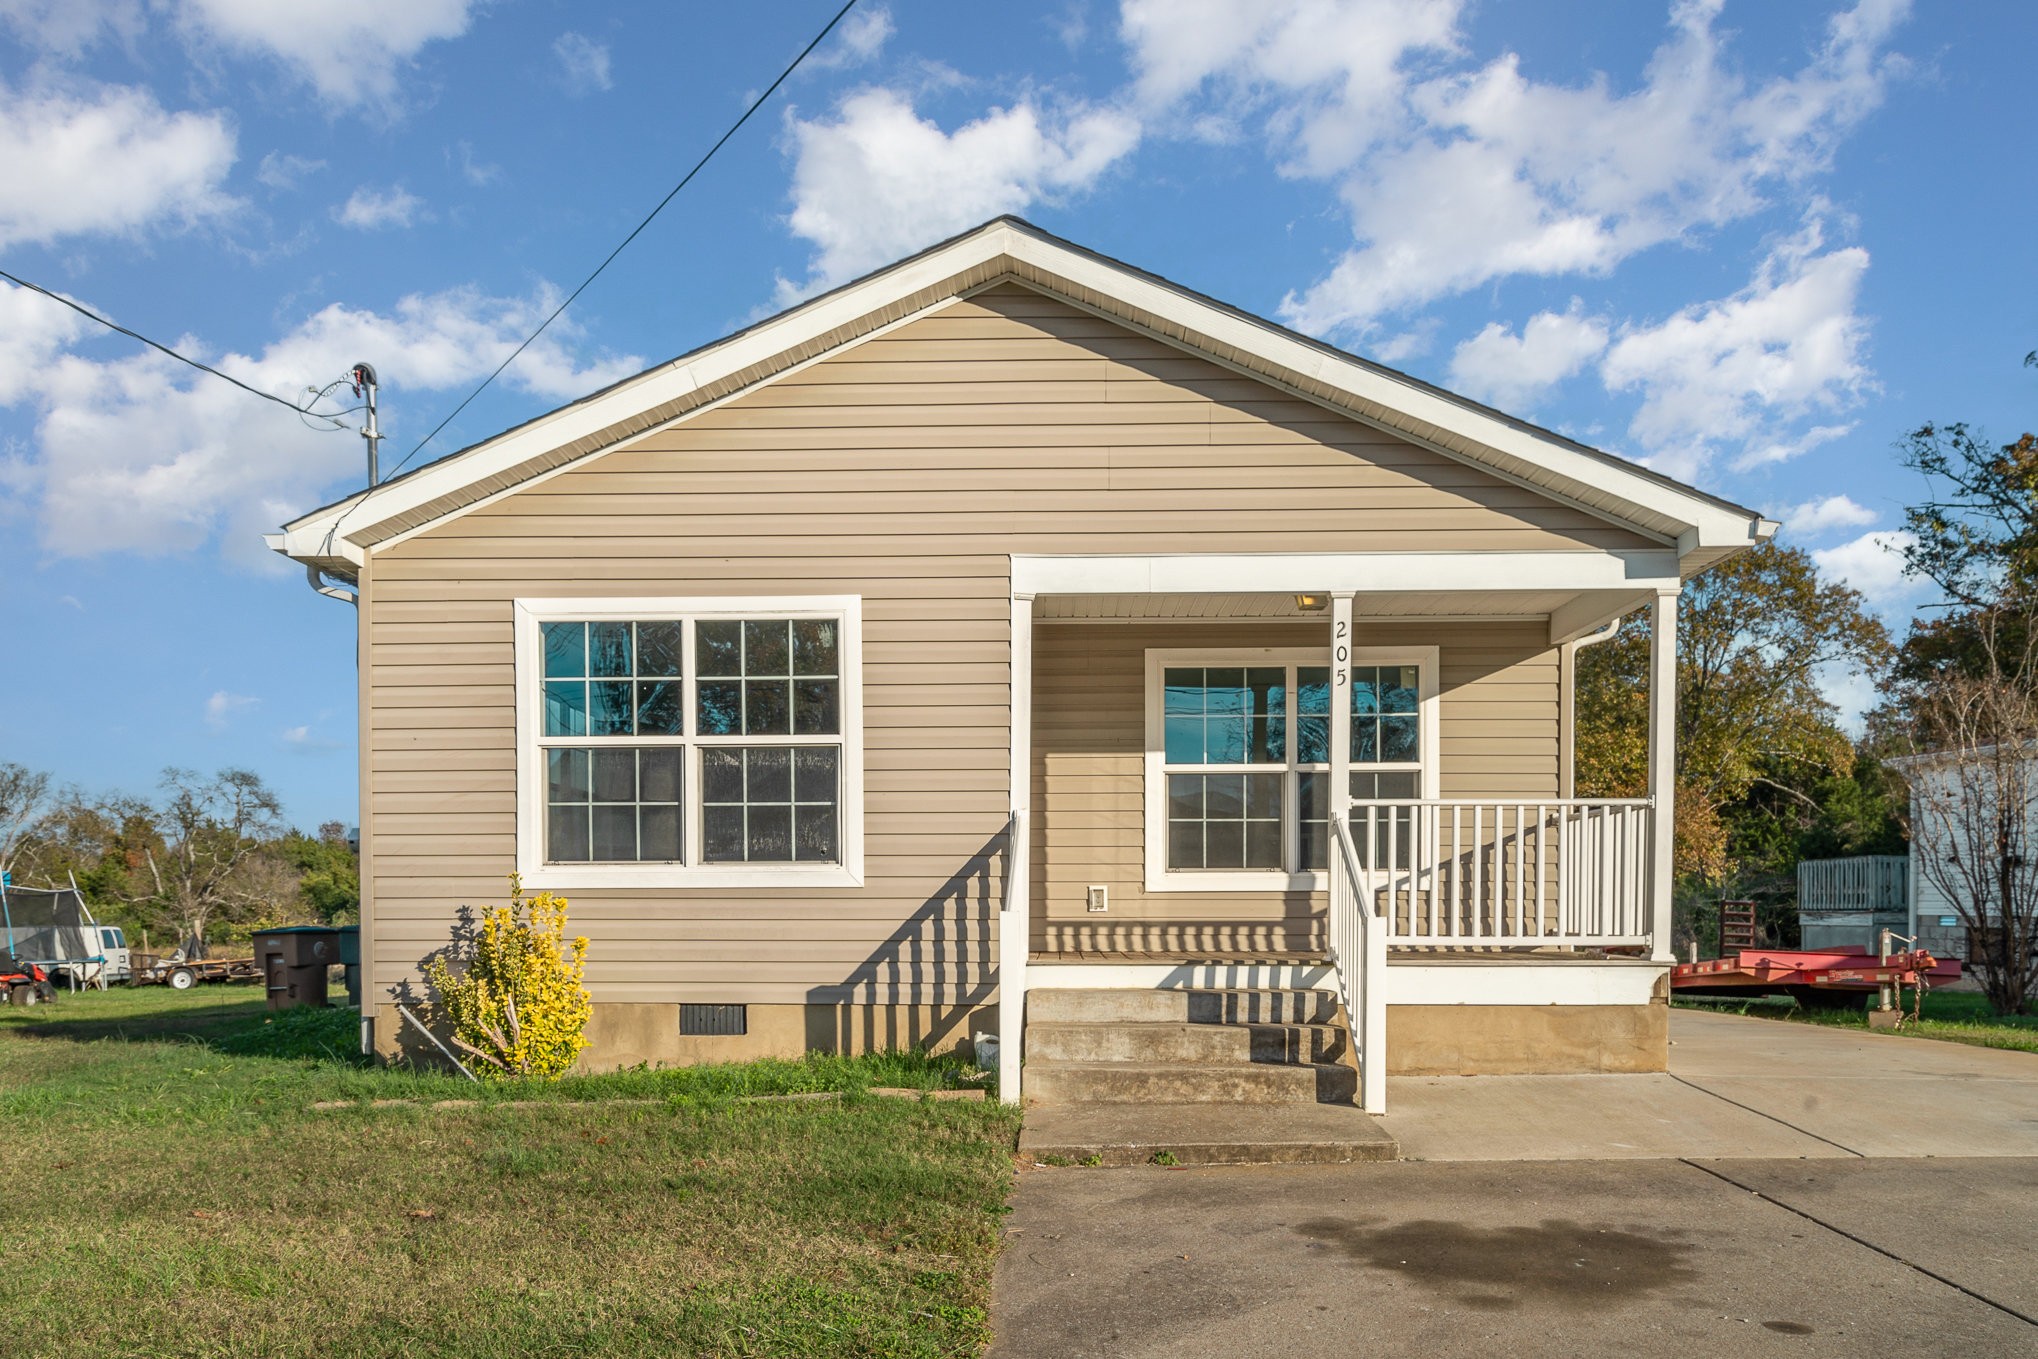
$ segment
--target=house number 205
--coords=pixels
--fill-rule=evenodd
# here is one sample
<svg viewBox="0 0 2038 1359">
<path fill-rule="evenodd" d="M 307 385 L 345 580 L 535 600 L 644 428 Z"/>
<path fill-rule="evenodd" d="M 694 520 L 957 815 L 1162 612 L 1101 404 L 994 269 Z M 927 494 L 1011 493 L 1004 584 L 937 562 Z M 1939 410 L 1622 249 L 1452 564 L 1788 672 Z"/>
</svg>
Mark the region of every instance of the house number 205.
<svg viewBox="0 0 2038 1359">
<path fill-rule="evenodd" d="M 1334 686 L 1340 690 L 1348 683 L 1348 666 L 1349 654 L 1348 633 L 1349 623 L 1339 619 L 1335 624 L 1334 632 L 1335 642 L 1334 653 L 1335 675 Z"/>
</svg>

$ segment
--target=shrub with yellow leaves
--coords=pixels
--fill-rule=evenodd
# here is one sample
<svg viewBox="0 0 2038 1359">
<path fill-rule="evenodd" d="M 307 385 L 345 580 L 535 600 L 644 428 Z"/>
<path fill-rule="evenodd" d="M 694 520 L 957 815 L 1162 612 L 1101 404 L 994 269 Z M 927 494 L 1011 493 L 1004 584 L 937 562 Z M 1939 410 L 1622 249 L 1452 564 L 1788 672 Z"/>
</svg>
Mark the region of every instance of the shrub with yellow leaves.
<svg viewBox="0 0 2038 1359">
<path fill-rule="evenodd" d="M 569 1069 L 587 1043 L 583 1032 L 591 1016 L 591 998 L 583 984 L 587 937 L 565 938 L 568 901 L 548 892 L 525 900 L 518 876 L 510 875 L 510 904 L 487 909 L 463 952 L 430 960 L 424 974 L 434 993 L 433 1007 L 450 1025 L 454 1045 L 476 1059 L 478 1074 L 494 1079 L 555 1078 Z"/>
</svg>

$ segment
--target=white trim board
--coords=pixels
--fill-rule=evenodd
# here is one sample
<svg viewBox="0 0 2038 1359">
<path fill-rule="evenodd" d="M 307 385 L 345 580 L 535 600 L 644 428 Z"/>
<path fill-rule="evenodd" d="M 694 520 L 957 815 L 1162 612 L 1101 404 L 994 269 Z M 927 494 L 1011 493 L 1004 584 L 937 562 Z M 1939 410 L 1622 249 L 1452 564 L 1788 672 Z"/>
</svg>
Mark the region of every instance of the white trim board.
<svg viewBox="0 0 2038 1359">
<path fill-rule="evenodd" d="M 1355 594 L 1468 592 L 1483 595 L 1512 591 L 1653 590 L 1675 588 L 1679 581 L 1677 556 L 1669 551 L 1633 551 L 1182 554 L 1011 555 L 1011 590 L 1017 596 L 1098 594 L 1345 593 Z"/>
<path fill-rule="evenodd" d="M 1384 973 L 1388 1005 L 1639 1005 L 1651 1003 L 1656 986 L 1668 968 L 1639 961 L 1551 961 L 1526 958 L 1500 958 L 1476 963 L 1423 961 L 1395 955 Z M 1028 990 L 1069 989 L 1334 989 L 1334 970 L 1327 964 L 1291 963 L 1062 963 L 1035 960 L 1028 967 Z"/>
<path fill-rule="evenodd" d="M 1508 959 L 1477 963 L 1451 962 L 1428 963 L 1404 957 L 1391 958 L 1384 980 L 1388 1005 L 1536 1006 L 1541 1005 L 1641 1005 L 1650 1003 L 1658 983 L 1670 967 L 1635 961 L 1545 961 L 1530 959 Z"/>
</svg>

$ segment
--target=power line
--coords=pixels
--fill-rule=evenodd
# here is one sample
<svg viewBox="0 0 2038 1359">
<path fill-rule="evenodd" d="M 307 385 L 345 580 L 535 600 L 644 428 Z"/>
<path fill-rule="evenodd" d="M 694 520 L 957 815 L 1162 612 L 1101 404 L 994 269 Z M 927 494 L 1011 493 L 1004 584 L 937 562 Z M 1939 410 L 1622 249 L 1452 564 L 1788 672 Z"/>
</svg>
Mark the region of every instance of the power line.
<svg viewBox="0 0 2038 1359">
<path fill-rule="evenodd" d="M 650 224 L 772 96 L 855 6 L 858 0 L 847 0 L 829 21 L 649 213 L 508 357 L 400 460 L 387 476 L 392 478 L 474 400 L 562 314 Z"/>
<path fill-rule="evenodd" d="M 119 324 L 76 301 L 4 270 L 0 270 L 0 278 L 56 301 L 113 331 L 133 339 L 195 369 L 219 378 L 256 397 L 279 404 L 303 417 L 308 416 L 330 422 L 334 428 L 345 428 L 343 424 L 332 417 L 293 403 L 272 393 L 261 390 L 203 362 L 192 358 L 125 326 Z"/>
</svg>

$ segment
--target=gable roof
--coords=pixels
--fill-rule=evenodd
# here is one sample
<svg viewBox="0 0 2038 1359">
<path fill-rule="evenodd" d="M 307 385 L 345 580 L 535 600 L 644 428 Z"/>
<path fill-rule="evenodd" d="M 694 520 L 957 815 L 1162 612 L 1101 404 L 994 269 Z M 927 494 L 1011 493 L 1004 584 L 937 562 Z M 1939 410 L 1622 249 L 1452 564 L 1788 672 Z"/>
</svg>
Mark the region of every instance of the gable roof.
<svg viewBox="0 0 2038 1359">
<path fill-rule="evenodd" d="M 598 455 L 650 430 L 694 413 L 848 344 L 997 282 L 1015 282 L 1110 319 L 1370 425 L 1601 516 L 1676 548 L 1686 575 L 1771 536 L 1777 527 L 1754 511 L 1303 335 L 1005 216 L 488 439 L 309 513 L 265 539 L 275 551 L 350 580 L 368 548 L 434 523 L 564 465 Z"/>
</svg>

